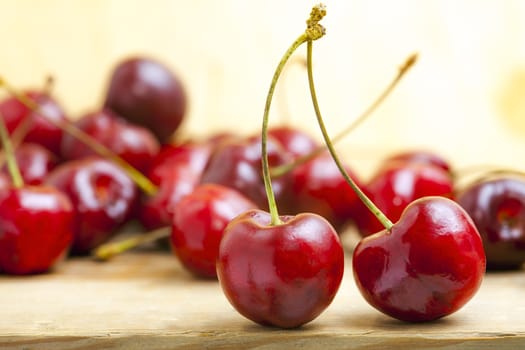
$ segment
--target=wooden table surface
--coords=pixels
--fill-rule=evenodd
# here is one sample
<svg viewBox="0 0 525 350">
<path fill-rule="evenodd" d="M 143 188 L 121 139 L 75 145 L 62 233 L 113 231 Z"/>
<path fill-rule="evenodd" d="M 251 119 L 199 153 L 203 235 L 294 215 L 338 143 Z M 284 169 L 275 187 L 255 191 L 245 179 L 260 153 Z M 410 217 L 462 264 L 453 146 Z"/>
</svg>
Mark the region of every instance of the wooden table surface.
<svg viewBox="0 0 525 350">
<path fill-rule="evenodd" d="M 436 322 L 421 324 L 410 324 L 399 322 L 381 314 L 367 304 L 356 289 L 348 262 L 342 286 L 332 304 L 319 318 L 297 330 L 284 330 L 261 327 L 245 319 L 232 309 L 216 281 L 199 280 L 186 273 L 171 254 L 145 250 L 122 255 L 107 263 L 96 262 L 87 257 L 64 261 L 53 273 L 27 277 L 0 276 L 0 349 L 189 349 L 272 349 L 276 348 L 295 349 L 401 349 L 410 348 L 439 349 L 525 348 L 525 273 L 521 271 L 488 274 L 479 292 L 466 306 L 455 314 Z"/>
</svg>

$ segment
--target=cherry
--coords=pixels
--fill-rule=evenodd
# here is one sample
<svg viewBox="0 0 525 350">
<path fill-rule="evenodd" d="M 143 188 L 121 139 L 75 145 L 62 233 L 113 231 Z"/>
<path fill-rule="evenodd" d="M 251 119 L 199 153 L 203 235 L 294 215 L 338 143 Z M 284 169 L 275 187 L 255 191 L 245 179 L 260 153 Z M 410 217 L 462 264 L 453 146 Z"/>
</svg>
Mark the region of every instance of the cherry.
<svg viewBox="0 0 525 350">
<path fill-rule="evenodd" d="M 106 97 L 105 106 L 132 122 L 149 128 L 161 142 L 165 142 L 178 128 L 183 119 L 186 108 L 186 97 L 182 84 L 170 69 L 159 61 L 144 57 L 131 57 L 119 63 L 114 70 L 111 77 Z"/>
<path fill-rule="evenodd" d="M 487 269 L 513 269 L 520 268 L 525 261 L 525 181 L 522 177 L 505 176 L 491 179 L 485 179 L 472 184 L 459 193 L 457 201 L 471 216 L 482 238 L 487 260 Z"/>
<path fill-rule="evenodd" d="M 0 195 L 0 270 L 10 274 L 28 274 L 41 273 L 47 271 L 63 258 L 67 252 L 72 241 L 74 213 L 71 203 L 67 197 L 59 191 L 50 186 L 28 186 L 21 188 L 9 188 Z"/>
<path fill-rule="evenodd" d="M 31 274 L 45 272 L 54 266 L 67 252 L 72 240 L 73 216 L 72 204 L 66 196 L 55 188 L 44 186 L 26 186 L 20 174 L 8 137 L 7 131 L 4 122 L 0 119 L 0 136 L 6 154 L 13 185 L 4 187 L 0 192 L 0 270 L 10 274 Z"/>
<path fill-rule="evenodd" d="M 256 208 L 254 203 L 237 191 L 220 185 L 210 184 L 203 184 L 195 188 L 193 192 L 183 197 L 174 207 L 173 212 L 171 240 L 174 253 L 188 270 L 200 277 L 216 277 L 216 262 L 219 251 L 219 246 L 225 226 L 235 217 L 245 211 Z"/>
<path fill-rule="evenodd" d="M 74 230 L 74 239 L 72 247 L 72 253 L 79 254 L 86 254 L 92 249 L 108 239 L 122 224 L 128 220 L 136 205 L 138 193 L 137 189 L 132 181 L 122 169 L 108 160 L 97 158 L 84 158 L 84 159 L 67 162 L 55 168 L 48 176 L 46 183 L 55 187 L 67 194 L 73 204 L 76 216 Z"/>
<path fill-rule="evenodd" d="M 336 232 L 329 223 L 321 217 L 314 214 L 304 213 L 293 216 L 279 216 L 280 224 L 273 224 L 269 213 L 258 210 L 252 210 L 238 216 L 225 229 L 221 243 L 217 265 L 217 274 L 225 295 L 238 312 L 247 318 L 262 325 L 270 325 L 285 328 L 294 328 L 313 320 L 331 303 L 340 285 L 344 268 L 344 253 Z"/>
<path fill-rule="evenodd" d="M 239 313 L 251 320 L 260 324 L 289 328 L 298 327 L 316 318 L 332 301 L 340 285 L 344 268 L 344 255 L 342 246 L 337 234 L 329 222 L 316 214 L 304 213 L 293 216 L 279 216 L 273 191 L 270 176 L 267 142 L 268 116 L 274 89 L 280 74 L 286 62 L 295 49 L 305 42 L 310 43 L 323 35 L 324 30 L 318 22 L 325 14 L 324 6 L 318 5 L 313 8 L 307 24 L 307 30 L 298 38 L 281 59 L 272 80 L 264 111 L 261 142 L 263 180 L 268 202 L 270 213 L 259 210 L 251 210 L 239 215 L 231 221 L 224 231 L 220 245 L 217 263 L 217 274 L 222 288 L 228 300 Z"/>
<path fill-rule="evenodd" d="M 114 113 L 107 109 L 104 109 L 84 116 L 75 123 L 78 129 L 83 131 L 105 146 L 127 162 L 132 166 L 140 171 L 145 171 L 148 167 L 151 160 L 158 152 L 160 147 L 154 135 L 148 130 L 142 127 L 136 126 L 127 122 Z M 83 143 L 74 136 L 70 134 L 64 135 L 61 147 L 61 152 L 64 158 L 68 160 L 77 159 L 97 154 L 94 149 Z"/>
<path fill-rule="evenodd" d="M 257 204 L 258 208 L 268 208 L 263 180 L 261 176 L 261 154 L 260 138 L 256 137 L 240 140 L 230 140 L 222 143 L 212 154 L 201 178 L 201 183 L 213 183 L 223 185 L 237 190 L 245 195 Z M 292 159 L 290 155 L 286 152 L 278 142 L 270 138 L 267 143 L 267 148 L 269 155 L 271 167 L 290 163 Z M 273 180 L 273 184 L 278 200 L 281 199 L 287 186 L 288 176 L 282 176 Z"/>
<path fill-rule="evenodd" d="M 23 179 L 26 184 L 33 185 L 38 185 L 43 183 L 48 173 L 57 165 L 58 161 L 56 156 L 44 147 L 34 143 L 23 143 L 16 149 L 15 154 L 16 161 L 18 165 Z M 8 169 L 5 165 L 2 169 L 3 172 L 7 173 Z"/>
<path fill-rule="evenodd" d="M 325 218 L 335 227 L 340 229 L 354 216 L 355 208 L 360 202 L 352 189 L 347 184 L 330 155 L 326 153 L 324 153 L 296 167 L 290 174 L 291 180 L 290 193 L 287 193 L 289 206 L 293 212 L 310 212 L 315 213 Z M 344 167 L 350 175 L 357 183 L 359 181 L 349 167 Z"/>
<path fill-rule="evenodd" d="M 360 241 L 354 250 L 352 264 L 355 281 L 362 295 L 373 307 L 386 314 L 398 319 L 411 322 L 430 321 L 450 314 L 458 310 L 475 295 L 481 283 L 485 271 L 486 261 L 481 238 L 471 218 L 457 203 L 444 197 L 430 196 L 421 198 L 410 203 L 394 225 L 361 190 L 346 172 L 337 155 L 325 127 L 318 104 L 313 80 L 312 65 L 312 43 L 309 41 L 307 49 L 308 74 L 311 96 L 318 122 L 327 146 L 338 167 L 350 186 L 369 209 L 383 225 L 385 229 Z"/>
<path fill-rule="evenodd" d="M 64 132 L 48 119 L 52 119 L 56 122 L 66 120 L 67 118 L 61 106 L 50 96 L 43 92 L 29 91 L 24 94 L 32 101 L 38 105 L 41 113 L 34 112 L 16 97 L 9 97 L 0 102 L 0 113 L 2 114 L 8 130 L 11 134 L 16 129 L 26 123 L 29 128 L 24 139 L 25 141 L 40 144 L 55 154 L 60 155 L 60 144 Z"/>
<path fill-rule="evenodd" d="M 440 197 L 426 197 L 413 202 L 407 207 L 399 221 L 387 229 L 363 239 L 354 250 L 353 265 L 354 276 L 359 289 L 366 300 L 377 309 L 386 314 L 398 319 L 411 322 L 430 321 L 450 314 L 458 310 L 475 295 L 481 283 L 485 270 L 485 256 L 481 240 L 474 224 L 466 212 L 453 201 Z"/>
<path fill-rule="evenodd" d="M 371 179 L 364 190 L 377 207 L 388 217 L 392 220 L 397 221 L 408 204 L 417 199 L 427 196 L 441 196 L 449 198 L 453 197 L 454 182 L 449 172 L 440 167 L 413 162 L 388 161 L 388 165 L 383 165 L 375 175 Z M 381 230 L 383 226 L 379 220 L 363 205 L 354 205 L 354 219 L 359 231 L 362 236 L 367 236 Z"/>
</svg>

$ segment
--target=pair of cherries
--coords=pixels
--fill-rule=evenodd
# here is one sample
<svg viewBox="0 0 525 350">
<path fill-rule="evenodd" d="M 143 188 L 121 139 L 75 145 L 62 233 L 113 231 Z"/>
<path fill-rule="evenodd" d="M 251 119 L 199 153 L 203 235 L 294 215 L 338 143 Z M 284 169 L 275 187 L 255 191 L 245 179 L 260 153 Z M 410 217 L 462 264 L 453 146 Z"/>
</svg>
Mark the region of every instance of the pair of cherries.
<svg viewBox="0 0 525 350">
<path fill-rule="evenodd" d="M 301 214 L 291 217 L 278 215 L 270 175 L 266 136 L 269 110 L 274 88 L 282 68 L 295 49 L 305 42 L 308 46 L 308 72 L 312 98 L 323 136 L 340 172 L 356 194 L 384 226 L 384 230 L 364 238 L 355 249 L 353 257 L 354 277 L 361 293 L 372 306 L 393 317 L 407 321 L 429 321 L 445 316 L 461 308 L 479 289 L 485 270 L 485 255 L 480 236 L 467 212 L 452 200 L 436 196 L 424 197 L 410 203 L 399 215 L 399 220 L 394 224 L 372 203 L 354 182 L 338 159 L 323 124 L 316 98 L 311 69 L 312 42 L 324 34 L 324 29 L 318 23 L 325 13 L 324 7 L 320 5 L 313 8 L 304 34 L 299 37 L 285 54 L 274 75 L 265 107 L 262 142 L 264 181 L 270 212 L 249 211 L 232 220 L 225 230 L 220 246 L 217 268 L 220 283 L 229 301 L 244 316 L 258 323 L 284 327 L 296 327 L 311 320 L 329 305 L 337 290 L 343 272 L 342 249 L 335 230 L 322 218 L 314 214 Z M 393 202 L 395 207 L 405 204 Z M 423 170 L 434 171 L 430 166 Z"/>
</svg>

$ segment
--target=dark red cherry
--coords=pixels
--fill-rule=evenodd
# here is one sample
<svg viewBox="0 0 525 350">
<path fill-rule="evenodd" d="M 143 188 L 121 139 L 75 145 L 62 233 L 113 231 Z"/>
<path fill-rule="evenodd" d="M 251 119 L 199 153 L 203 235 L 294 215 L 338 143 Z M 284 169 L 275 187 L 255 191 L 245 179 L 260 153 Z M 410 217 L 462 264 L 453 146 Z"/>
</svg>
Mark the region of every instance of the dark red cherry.
<svg viewBox="0 0 525 350">
<path fill-rule="evenodd" d="M 23 179 L 25 184 L 32 185 L 38 185 L 43 183 L 48 173 L 57 165 L 58 161 L 57 157 L 47 149 L 35 143 L 24 143 L 19 145 L 15 151 L 15 157 Z M 7 164 L 3 166 L 2 171 L 3 173 L 8 174 Z"/>
<path fill-rule="evenodd" d="M 125 222 L 129 219 L 137 204 L 138 190 L 127 174 L 119 167 L 108 160 L 97 158 L 85 158 L 80 160 L 72 161 L 63 164 L 54 169 L 49 175 L 46 182 L 67 194 L 73 204 L 75 212 L 74 239 L 71 251 L 76 254 L 84 254 L 104 242 Z"/>
<path fill-rule="evenodd" d="M 355 206 L 361 203 L 353 190 L 347 184 L 330 155 L 328 153 L 324 153 L 294 168 L 290 175 L 291 179 L 290 191 L 287 195 L 288 206 L 293 213 L 308 212 L 315 213 L 325 218 L 337 229 L 339 229 L 354 216 Z M 348 174 L 358 183 L 360 182 L 350 168 L 347 165 L 346 169 Z"/>
<path fill-rule="evenodd" d="M 471 184 L 458 195 L 457 201 L 471 216 L 483 240 L 487 261 L 487 269 L 512 269 L 519 268 L 525 261 L 525 182 L 523 178 L 509 176 L 484 180 Z"/>
<path fill-rule="evenodd" d="M 354 278 L 361 293 L 372 306 L 384 313 L 400 320 L 412 322 L 431 321 L 455 312 L 474 296 L 482 281 L 486 262 L 481 239 L 475 226 L 468 214 L 456 203 L 443 197 L 427 197 L 413 202 L 408 206 L 399 220 L 390 230 L 384 230 L 363 239 L 354 250 L 353 263 Z"/>
<path fill-rule="evenodd" d="M 167 66 L 156 60 L 144 57 L 132 57 L 119 63 L 112 73 L 106 97 L 105 106 L 132 122 L 150 129 L 156 136 L 160 142 L 166 142 L 178 128 L 182 121 L 186 110 L 186 96 L 182 83 Z"/>
<path fill-rule="evenodd" d="M 296 216 L 281 216 L 281 224 L 271 225 L 270 214 L 259 210 L 251 210 L 233 219 L 225 229 L 221 243 L 217 263 L 217 273 L 223 291 L 234 308 L 242 315 L 251 320 L 260 324 L 288 328 L 298 327 L 314 319 L 330 305 L 340 285 L 344 268 L 344 253 L 337 234 L 331 225 L 323 218 L 314 214 L 300 214 Z"/>
<path fill-rule="evenodd" d="M 218 257 L 220 243 L 224 229 L 233 218 L 250 209 L 257 208 L 254 203 L 237 191 L 224 186 L 212 184 L 205 184 L 197 187 L 189 194 L 182 198 L 174 207 L 173 214 L 171 241 L 174 252 L 184 266 L 195 275 L 201 277 L 216 278 L 216 261 Z"/>
<path fill-rule="evenodd" d="M 318 148 L 318 144 L 312 136 L 302 130 L 289 126 L 280 126 L 276 127 L 273 127 L 268 130 L 268 135 L 278 141 L 283 147 L 287 151 L 294 157 L 296 158 L 307 155 L 314 151 Z"/>
<path fill-rule="evenodd" d="M 222 143 L 212 154 L 202 176 L 201 182 L 220 184 L 237 190 L 245 195 L 258 205 L 259 208 L 268 208 L 268 202 L 262 177 L 261 152 L 261 142 L 259 137 L 253 137 L 239 141 L 233 141 Z M 282 147 L 279 143 L 271 138 L 268 138 L 267 145 L 269 163 L 271 167 L 291 163 L 292 157 Z M 278 203 L 282 200 L 289 176 L 281 176 L 272 180 L 273 189 Z"/>
<path fill-rule="evenodd" d="M 158 153 L 160 146 L 153 134 L 145 128 L 130 124 L 109 110 L 106 109 L 88 114 L 75 122 L 76 126 L 94 138 L 137 169 L 143 172 L 147 170 L 152 158 Z M 63 139 L 61 147 L 63 157 L 68 160 L 79 159 L 89 156 L 96 155 L 95 151 L 70 134 L 66 134 Z"/>
<path fill-rule="evenodd" d="M 454 184 L 450 174 L 446 171 L 439 167 L 414 163 L 403 163 L 395 162 L 383 167 L 376 173 L 365 187 L 364 191 L 380 210 L 392 221 L 397 221 L 401 216 L 407 205 L 417 199 L 427 196 L 440 196 L 449 198 L 453 197 Z M 367 236 L 383 229 L 384 227 L 364 205 L 358 205 L 355 210 L 354 220 L 357 226 L 359 231 L 363 236 Z"/>
<path fill-rule="evenodd" d="M 66 120 L 67 118 L 62 108 L 53 98 L 42 92 L 30 91 L 25 94 L 38 104 L 41 111 L 42 115 L 33 112 L 15 97 L 9 97 L 0 102 L 0 112 L 3 116 L 8 130 L 11 134 L 26 118 L 31 118 L 32 124 L 27 134 L 24 139 L 25 142 L 31 142 L 39 144 L 45 147 L 56 155 L 60 155 L 60 146 L 63 135 L 63 131 L 47 119 L 58 121 Z"/>
<path fill-rule="evenodd" d="M 47 271 L 51 268 L 66 255 L 72 241 L 74 213 L 72 205 L 68 198 L 55 188 L 46 186 L 25 186 L 21 188 L 9 188 L 0 192 L 0 269 L 6 273 L 19 275 L 41 273 Z"/>
</svg>

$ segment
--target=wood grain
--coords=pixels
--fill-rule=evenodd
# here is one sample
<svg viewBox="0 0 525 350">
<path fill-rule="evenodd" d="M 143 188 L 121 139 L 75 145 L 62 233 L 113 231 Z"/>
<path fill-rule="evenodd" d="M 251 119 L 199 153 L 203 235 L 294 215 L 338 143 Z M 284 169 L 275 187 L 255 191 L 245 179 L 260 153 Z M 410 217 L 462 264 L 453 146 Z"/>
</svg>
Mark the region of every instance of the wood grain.
<svg viewBox="0 0 525 350">
<path fill-rule="evenodd" d="M 525 279 L 522 271 L 489 274 L 476 297 L 457 313 L 438 321 L 424 324 L 407 324 L 392 319 L 374 310 L 361 298 L 354 284 L 349 264 L 347 264 L 342 286 L 332 305 L 318 318 L 300 329 L 284 330 L 261 327 L 245 319 L 235 312 L 224 297 L 217 282 L 196 279 L 184 271 L 171 254 L 147 251 L 125 254 L 107 263 L 98 263 L 87 258 L 66 260 L 51 274 L 26 277 L 0 276 L 0 349 L 7 349 L 204 349 L 210 348 L 227 349 L 271 349 L 282 348 L 321 349 L 404 349 L 408 348 L 441 349 L 490 349 L 517 349 L 525 345 Z"/>
</svg>

